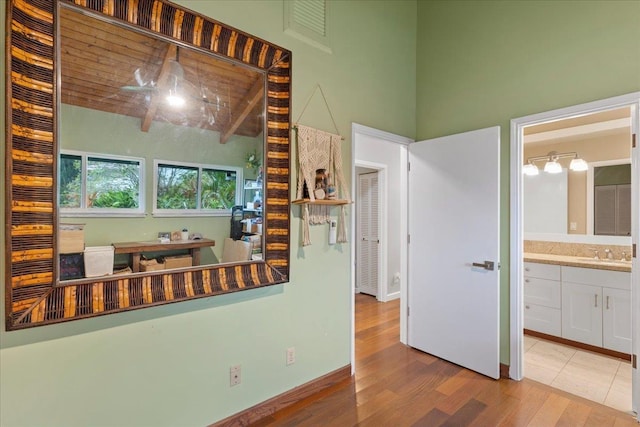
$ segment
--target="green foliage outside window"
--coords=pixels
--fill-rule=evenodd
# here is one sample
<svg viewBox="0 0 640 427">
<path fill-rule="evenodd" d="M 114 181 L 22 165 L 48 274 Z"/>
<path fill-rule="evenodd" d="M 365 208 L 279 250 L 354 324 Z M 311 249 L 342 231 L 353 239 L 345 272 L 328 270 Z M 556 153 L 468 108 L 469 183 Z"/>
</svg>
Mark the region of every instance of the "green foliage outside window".
<svg viewBox="0 0 640 427">
<path fill-rule="evenodd" d="M 236 204 L 236 174 L 230 171 L 209 169 L 187 166 L 181 166 L 165 164 L 159 164 L 157 175 L 157 209 L 229 209 Z M 198 190 L 200 186 L 200 199 L 198 204 Z"/>
<path fill-rule="evenodd" d="M 60 154 L 59 192 L 60 208 L 86 208 L 135 209 L 140 207 L 140 162 L 133 160 L 126 160 L 91 157 L 83 155 Z M 85 168 L 86 180 L 84 187 L 82 182 L 83 168 Z"/>
<path fill-rule="evenodd" d="M 203 209 L 231 209 L 236 203 L 235 199 L 236 191 L 236 174 L 225 171 L 215 170 L 208 170 L 204 169 L 202 173 L 201 205 Z"/>
<path fill-rule="evenodd" d="M 61 208 L 80 208 L 82 199 L 82 161 L 80 156 L 64 155 L 60 155 L 60 162 L 59 185 L 59 203 Z"/>
</svg>

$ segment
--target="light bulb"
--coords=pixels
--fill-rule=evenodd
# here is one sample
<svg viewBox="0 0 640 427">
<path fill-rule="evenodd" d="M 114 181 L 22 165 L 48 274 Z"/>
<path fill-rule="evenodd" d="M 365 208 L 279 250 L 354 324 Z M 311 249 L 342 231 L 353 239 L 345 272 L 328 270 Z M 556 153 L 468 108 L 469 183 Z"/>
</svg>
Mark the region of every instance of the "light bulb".
<svg viewBox="0 0 640 427">
<path fill-rule="evenodd" d="M 551 160 L 546 163 L 544 167 L 544 171 L 547 173 L 554 174 L 561 173 L 562 171 L 562 167 L 558 162 L 554 160 Z"/>
<path fill-rule="evenodd" d="M 174 107 L 180 107 L 184 106 L 185 102 L 185 99 L 178 95 L 174 92 L 170 91 L 168 97 L 167 95 L 166 100 L 169 106 Z"/>
<path fill-rule="evenodd" d="M 570 169 L 573 171 L 584 171 L 588 170 L 588 165 L 586 161 L 580 158 L 575 158 L 571 161 L 570 165 Z"/>
</svg>

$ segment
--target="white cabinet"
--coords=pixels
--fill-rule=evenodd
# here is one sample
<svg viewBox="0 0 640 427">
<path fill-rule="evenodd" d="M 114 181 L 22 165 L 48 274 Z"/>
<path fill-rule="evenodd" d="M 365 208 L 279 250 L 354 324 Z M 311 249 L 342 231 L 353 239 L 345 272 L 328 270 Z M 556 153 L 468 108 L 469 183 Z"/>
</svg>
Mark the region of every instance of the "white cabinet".
<svg viewBox="0 0 640 427">
<path fill-rule="evenodd" d="M 562 337 L 572 340 L 631 354 L 631 324 L 630 273 L 562 266 Z"/>
<path fill-rule="evenodd" d="M 524 269 L 525 273 L 524 278 L 524 327 L 527 329 L 551 335 L 561 336 L 561 301 L 560 266 L 555 265 L 532 263 L 524 263 Z"/>
<path fill-rule="evenodd" d="M 531 330 L 629 354 L 631 353 L 631 301 L 630 297 L 631 273 L 625 272 L 524 262 L 524 328 Z"/>
</svg>

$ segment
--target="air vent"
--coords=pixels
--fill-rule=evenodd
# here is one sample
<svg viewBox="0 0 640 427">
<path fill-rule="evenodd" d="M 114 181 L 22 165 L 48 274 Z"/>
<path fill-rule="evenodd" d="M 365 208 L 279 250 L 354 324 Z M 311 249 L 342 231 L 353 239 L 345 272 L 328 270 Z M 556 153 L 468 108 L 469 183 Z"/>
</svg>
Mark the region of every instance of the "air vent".
<svg viewBox="0 0 640 427">
<path fill-rule="evenodd" d="M 331 53 L 328 30 L 328 12 L 329 6 L 326 0 L 288 0 L 283 2 L 284 6 L 284 24 L 285 33 L 290 35 L 327 52 Z"/>
<path fill-rule="evenodd" d="M 326 18 L 326 2 L 323 0 L 299 0 L 293 2 L 293 18 L 295 23 L 305 27 L 315 32 L 321 36 L 326 36 L 326 30 L 325 26 Z"/>
</svg>

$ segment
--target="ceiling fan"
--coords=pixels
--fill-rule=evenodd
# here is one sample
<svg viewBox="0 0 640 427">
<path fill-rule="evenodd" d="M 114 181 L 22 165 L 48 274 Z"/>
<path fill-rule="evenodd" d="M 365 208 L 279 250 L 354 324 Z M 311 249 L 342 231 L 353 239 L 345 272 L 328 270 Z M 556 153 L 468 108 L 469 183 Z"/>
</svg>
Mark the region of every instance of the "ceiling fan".
<svg viewBox="0 0 640 427">
<path fill-rule="evenodd" d="M 137 86 L 129 85 L 120 87 L 120 89 L 124 91 L 143 92 L 152 92 L 157 91 L 156 83 L 152 80 L 148 81 L 144 81 L 141 76 L 141 72 L 140 68 L 136 68 L 134 72 L 134 77 L 138 85 Z"/>
<path fill-rule="evenodd" d="M 167 65 L 167 69 L 163 76 L 164 63 L 160 73 L 159 80 L 165 77 L 166 82 L 174 88 L 177 88 L 178 84 L 183 82 L 184 78 L 184 70 L 179 61 L 179 49 L 176 45 L 175 50 L 175 58 L 170 58 L 166 60 Z M 142 73 L 140 68 L 136 68 L 134 72 L 134 78 L 138 86 L 129 85 L 120 87 L 120 89 L 125 91 L 144 92 L 157 92 L 159 89 L 158 85 L 154 80 L 146 81 L 142 78 Z"/>
<path fill-rule="evenodd" d="M 185 73 L 183 67 L 179 61 L 179 56 L 180 52 L 179 47 L 175 46 L 175 57 L 166 59 L 167 68 L 163 73 L 164 64 L 161 68 L 160 74 L 157 82 L 153 80 L 145 81 L 142 76 L 142 70 L 138 67 L 134 72 L 134 79 L 138 85 L 130 85 L 122 86 L 120 89 L 124 91 L 137 92 L 142 92 L 148 94 L 162 92 L 168 93 L 169 102 L 176 102 L 177 95 L 180 91 L 182 97 L 185 95 L 190 98 L 208 105 L 215 105 L 219 111 L 220 103 L 220 98 L 217 94 L 214 101 L 207 95 L 208 89 L 204 86 L 198 87 L 184 78 Z M 169 50 L 173 49 L 170 45 Z"/>
</svg>

